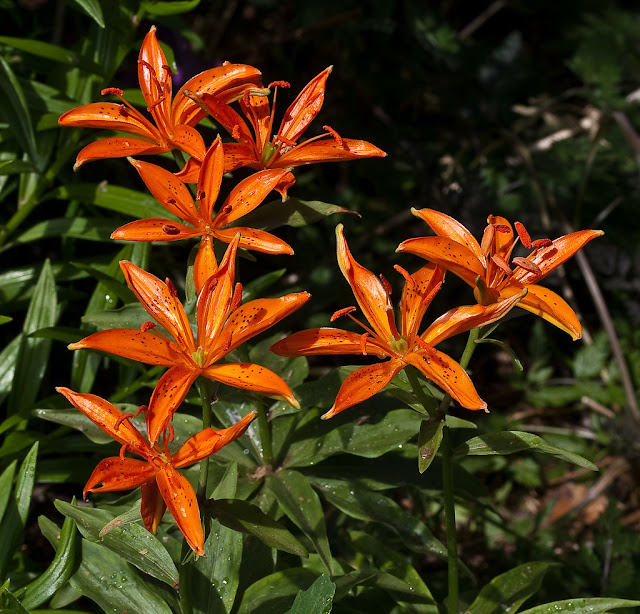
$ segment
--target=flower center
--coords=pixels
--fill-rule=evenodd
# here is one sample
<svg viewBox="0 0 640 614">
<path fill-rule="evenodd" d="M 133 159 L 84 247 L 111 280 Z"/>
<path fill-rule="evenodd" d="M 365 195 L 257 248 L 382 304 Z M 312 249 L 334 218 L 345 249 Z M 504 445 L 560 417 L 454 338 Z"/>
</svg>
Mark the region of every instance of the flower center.
<svg viewBox="0 0 640 614">
<path fill-rule="evenodd" d="M 402 335 L 396 339 L 396 338 L 391 337 L 389 344 L 391 349 L 398 354 L 403 355 L 408 351 L 409 345 L 406 336 Z"/>
<path fill-rule="evenodd" d="M 196 351 L 191 354 L 192 358 L 195 363 L 199 368 L 203 368 L 206 360 L 206 356 L 204 350 L 199 346 Z"/>
</svg>

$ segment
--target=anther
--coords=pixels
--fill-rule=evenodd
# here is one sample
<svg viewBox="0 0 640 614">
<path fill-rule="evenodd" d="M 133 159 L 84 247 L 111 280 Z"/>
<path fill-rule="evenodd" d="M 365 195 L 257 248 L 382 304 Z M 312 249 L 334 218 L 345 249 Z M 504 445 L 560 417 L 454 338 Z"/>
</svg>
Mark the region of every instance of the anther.
<svg viewBox="0 0 640 614">
<path fill-rule="evenodd" d="M 165 280 L 165 282 L 169 291 L 169 292 L 173 298 L 177 298 L 178 294 L 176 289 L 172 281 L 167 277 Z"/>
<path fill-rule="evenodd" d="M 340 147 L 344 147 L 343 141 L 339 134 L 332 128 L 328 125 L 323 125 L 323 129 L 330 133 L 336 141 Z"/>
<path fill-rule="evenodd" d="M 131 418 L 135 415 L 131 413 L 124 413 L 117 419 L 114 425 L 114 431 L 118 431 L 120 426 L 122 422 Z"/>
<path fill-rule="evenodd" d="M 330 318 L 330 322 L 333 322 L 340 317 L 344 315 L 348 315 L 356 310 L 356 306 L 351 306 L 339 310 L 334 313 Z"/>
<path fill-rule="evenodd" d="M 404 277 L 405 280 L 409 287 L 413 287 L 415 285 L 415 281 L 407 271 L 399 265 L 395 264 L 393 268 Z"/>
<path fill-rule="evenodd" d="M 427 306 L 431 303 L 436 294 L 438 293 L 441 288 L 444 282 L 440 282 L 422 299 L 421 303 Z"/>
<path fill-rule="evenodd" d="M 274 87 L 277 87 L 290 88 L 291 86 L 289 82 L 284 81 L 280 80 L 282 81 L 275 81 L 269 84 L 268 87 L 270 89 Z"/>
<path fill-rule="evenodd" d="M 140 327 L 141 332 L 146 332 L 156 327 L 156 323 L 152 321 L 145 321 Z"/>
<path fill-rule="evenodd" d="M 514 224 L 517 233 L 523 245 L 526 249 L 530 249 L 532 245 L 531 237 L 526 229 L 522 223 L 516 221 Z"/>
<path fill-rule="evenodd" d="M 533 241 L 531 246 L 535 249 L 536 249 L 544 247 L 549 247 L 553 245 L 553 241 L 551 239 L 545 238 L 547 239 L 538 239 Z"/>
<path fill-rule="evenodd" d="M 416 337 L 415 340 L 419 347 L 425 351 L 429 357 L 433 357 L 437 354 L 437 350 L 432 346 L 427 343 L 420 337 Z"/>
<path fill-rule="evenodd" d="M 497 254 L 493 254 L 490 259 L 506 274 L 510 276 L 514 272 L 510 268 L 508 264 L 502 257 Z"/>
<path fill-rule="evenodd" d="M 509 233 L 511 232 L 511 228 L 507 225 L 503 224 L 493 224 L 493 226 L 497 232 L 504 233 Z"/>
<path fill-rule="evenodd" d="M 123 90 L 114 87 L 111 87 L 101 90 L 101 95 L 105 95 L 112 94 L 116 96 L 121 97 L 123 96 Z"/>
<path fill-rule="evenodd" d="M 383 286 L 388 296 L 392 294 L 392 289 L 391 285 L 388 280 L 383 276 L 385 275 L 380 274 L 379 276 Z"/>
<path fill-rule="evenodd" d="M 231 311 L 235 311 L 239 306 L 241 302 L 242 298 L 242 292 L 243 288 L 241 283 L 237 282 L 235 286 L 231 304 Z"/>
<path fill-rule="evenodd" d="M 162 224 L 162 229 L 165 234 L 172 235 L 176 235 L 180 234 L 180 229 L 175 226 L 166 224 Z"/>
<path fill-rule="evenodd" d="M 481 248 L 482 254 L 486 257 L 490 252 L 494 242 L 495 232 L 495 225 L 490 224 L 484 229 L 483 237 L 481 243 Z"/>
<path fill-rule="evenodd" d="M 541 269 L 534 263 L 528 259 L 519 257 L 512 258 L 513 263 L 529 272 L 538 274 L 542 274 Z"/>
<path fill-rule="evenodd" d="M 231 135 L 233 139 L 238 140 L 240 140 L 240 128 L 238 124 L 234 125 Z"/>
</svg>

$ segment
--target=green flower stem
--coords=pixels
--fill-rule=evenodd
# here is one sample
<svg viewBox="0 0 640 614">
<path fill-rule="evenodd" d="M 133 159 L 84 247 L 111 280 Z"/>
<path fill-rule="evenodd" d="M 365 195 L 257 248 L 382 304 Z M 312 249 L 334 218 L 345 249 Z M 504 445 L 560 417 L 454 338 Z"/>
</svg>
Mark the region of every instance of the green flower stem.
<svg viewBox="0 0 640 614">
<path fill-rule="evenodd" d="M 202 420 L 203 430 L 212 427 L 212 411 L 211 406 L 214 401 L 217 390 L 217 383 L 202 377 L 198 381 L 198 386 L 202 407 Z M 200 471 L 197 496 L 202 499 L 206 499 L 207 484 L 209 464 L 209 456 L 200 461 Z"/>
<path fill-rule="evenodd" d="M 405 373 L 415 395 L 422 406 L 425 414 L 427 414 L 431 417 L 433 417 L 428 410 L 429 405 L 431 404 L 429 398 L 426 394 L 419 381 L 415 368 L 408 366 L 410 367 L 405 368 Z"/>
<path fill-rule="evenodd" d="M 273 466 L 273 457 L 270 426 L 268 422 L 266 407 L 261 407 L 258 412 L 258 425 L 260 440 L 262 451 L 262 458 L 265 466 Z"/>
</svg>

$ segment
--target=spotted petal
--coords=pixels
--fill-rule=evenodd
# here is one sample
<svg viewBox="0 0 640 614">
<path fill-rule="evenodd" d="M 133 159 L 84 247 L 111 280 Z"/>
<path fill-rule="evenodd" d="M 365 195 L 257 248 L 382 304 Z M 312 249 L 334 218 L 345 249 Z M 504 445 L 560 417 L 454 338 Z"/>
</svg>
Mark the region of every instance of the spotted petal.
<svg viewBox="0 0 640 614">
<path fill-rule="evenodd" d="M 305 330 L 294 333 L 272 345 L 269 349 L 277 355 L 293 357 L 307 355 L 322 355 L 363 354 L 363 347 L 367 354 L 372 354 L 380 357 L 391 356 L 388 347 L 384 346 L 374 337 L 368 336 L 363 340 L 363 334 L 327 327 Z"/>
<path fill-rule="evenodd" d="M 126 490 L 137 488 L 154 476 L 155 468 L 148 462 L 126 457 L 108 457 L 100 462 L 93 471 L 84 488 L 83 495 L 86 499 L 86 494 L 90 492 L 108 492 Z"/>
<path fill-rule="evenodd" d="M 198 230 L 172 220 L 159 218 L 149 218 L 141 220 L 136 220 L 128 223 L 118 228 L 111 234 L 111 238 L 117 240 L 144 241 L 176 241 L 194 237 L 200 234 Z"/>
<path fill-rule="evenodd" d="M 277 166 L 282 167 L 294 167 L 312 163 L 317 163 L 347 161 L 360 158 L 381 157 L 386 157 L 386 152 L 366 141 L 362 140 L 342 138 L 340 142 L 332 137 L 304 142 L 277 158 Z"/>
</svg>

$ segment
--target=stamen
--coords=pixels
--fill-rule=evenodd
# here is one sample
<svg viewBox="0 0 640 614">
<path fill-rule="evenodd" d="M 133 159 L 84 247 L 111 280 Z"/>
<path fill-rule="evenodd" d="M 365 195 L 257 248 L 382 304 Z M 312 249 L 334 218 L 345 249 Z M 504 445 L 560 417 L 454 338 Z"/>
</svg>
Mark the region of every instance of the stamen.
<svg viewBox="0 0 640 614">
<path fill-rule="evenodd" d="M 176 289 L 172 281 L 167 277 L 165 280 L 165 282 L 169 291 L 169 292 L 173 298 L 177 298 L 178 294 Z"/>
<path fill-rule="evenodd" d="M 383 286 L 388 296 L 392 295 L 392 289 L 391 285 L 388 280 L 383 276 L 385 275 L 380 274 L 379 276 Z"/>
<path fill-rule="evenodd" d="M 163 93 L 160 97 L 149 106 L 147 107 L 147 111 L 150 112 L 163 102 L 166 98 L 166 94 Z"/>
<path fill-rule="evenodd" d="M 406 282 L 411 288 L 415 285 L 415 281 L 407 271 L 399 265 L 395 264 L 393 268 L 399 273 L 403 276 Z"/>
<path fill-rule="evenodd" d="M 331 134 L 341 148 L 344 146 L 343 141 L 339 134 L 332 128 L 328 125 L 324 125 L 323 128 L 324 129 Z"/>
<path fill-rule="evenodd" d="M 122 422 L 131 418 L 135 415 L 131 413 L 124 413 L 117 419 L 113 430 L 118 431 L 120 426 Z"/>
<path fill-rule="evenodd" d="M 437 350 L 432 346 L 427 343 L 420 337 L 416 337 L 415 340 L 418 346 L 422 349 L 431 357 L 437 355 Z"/>
<path fill-rule="evenodd" d="M 175 432 L 173 426 L 169 423 L 166 428 L 167 433 L 168 437 L 168 441 L 171 442 L 174 440 L 175 436 Z M 166 437 L 162 439 L 166 441 L 167 438 Z"/>
<path fill-rule="evenodd" d="M 238 124 L 234 125 L 231 135 L 233 139 L 238 140 L 240 140 L 240 128 Z"/>
<path fill-rule="evenodd" d="M 172 235 L 176 235 L 180 234 L 180 229 L 175 226 L 166 224 L 162 224 L 162 229 L 165 234 Z"/>
<path fill-rule="evenodd" d="M 497 232 L 504 233 L 510 233 L 511 231 L 510 227 L 508 225 L 502 224 L 493 224 L 493 226 Z"/>
<path fill-rule="evenodd" d="M 242 298 L 242 292 L 243 288 L 241 283 L 237 282 L 235 286 L 231 304 L 230 310 L 235 311 L 239 306 L 241 302 Z"/>
<path fill-rule="evenodd" d="M 347 315 L 353 312 L 357 309 L 355 306 L 351 306 L 339 310 L 334 313 L 330 318 L 330 322 L 333 322 L 340 317 L 344 315 Z"/>
<path fill-rule="evenodd" d="M 291 87 L 290 83 L 282 80 L 278 81 L 275 81 L 269 84 L 268 87 L 270 89 L 276 87 L 280 87 L 289 88 Z"/>
<path fill-rule="evenodd" d="M 548 239 L 538 239 L 533 241 L 531 246 L 535 249 L 537 249 L 543 247 L 549 247 L 553 245 L 553 241 L 552 240 L 547 238 Z"/>
<path fill-rule="evenodd" d="M 368 337 L 370 336 L 368 332 L 365 332 L 360 338 L 360 344 L 361 350 L 363 355 L 367 356 L 366 346 L 366 342 Z"/>
<path fill-rule="evenodd" d="M 514 273 L 510 268 L 508 264 L 502 257 L 497 254 L 493 254 L 490 259 L 506 274 L 510 276 Z"/>
<path fill-rule="evenodd" d="M 435 296 L 439 291 L 441 288 L 444 282 L 440 282 L 422 299 L 421 304 L 428 306 L 432 301 Z"/>
<path fill-rule="evenodd" d="M 138 63 L 147 68 L 150 72 L 152 76 L 152 77 L 156 78 L 156 74 L 155 70 L 152 65 L 144 60 L 138 59 Z"/>
<path fill-rule="evenodd" d="M 542 274 L 541 269 L 534 263 L 528 259 L 519 257 L 512 258 L 513 263 L 529 272 L 538 274 Z"/>
<path fill-rule="evenodd" d="M 530 249 L 532 245 L 531 237 L 526 229 L 522 223 L 516 221 L 514 224 L 517 233 L 523 245 L 526 249 Z"/>
<path fill-rule="evenodd" d="M 245 105 L 249 107 L 250 107 L 250 94 L 249 90 L 246 90 L 244 94 L 242 99 Z"/>
<path fill-rule="evenodd" d="M 168 74 L 168 76 L 172 76 L 173 74 L 172 70 L 169 65 L 163 64 L 162 67 Z"/>
<path fill-rule="evenodd" d="M 140 327 L 141 332 L 146 332 L 156 327 L 156 323 L 152 321 L 145 321 Z"/>
<path fill-rule="evenodd" d="M 111 87 L 101 90 L 101 95 L 106 95 L 111 94 L 120 97 L 124 96 L 123 95 L 123 90 L 115 87 Z"/>
<path fill-rule="evenodd" d="M 495 225 L 490 224 L 484 229 L 483 237 L 481 243 L 481 248 L 482 254 L 486 257 L 488 256 L 494 243 L 495 231 Z"/>
<path fill-rule="evenodd" d="M 127 448 L 127 444 L 123 444 L 120 449 L 119 455 L 120 459 L 124 459 L 126 457 L 124 456 Z"/>
<path fill-rule="evenodd" d="M 147 405 L 141 405 L 134 415 L 136 417 L 142 413 L 146 416 L 147 413 L 149 408 L 148 407 Z"/>
</svg>

